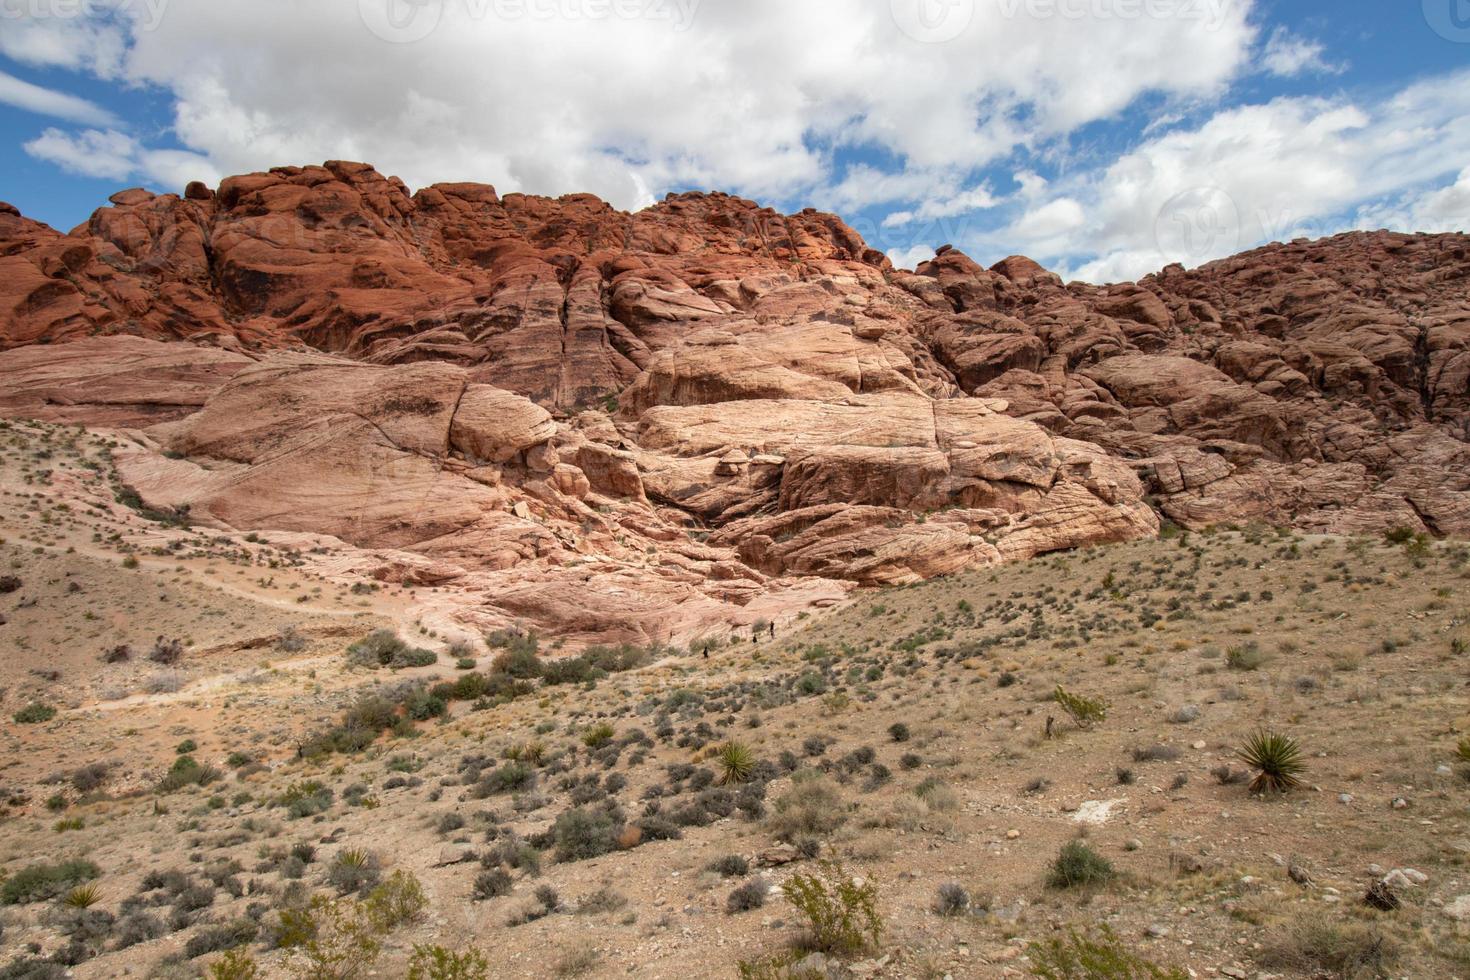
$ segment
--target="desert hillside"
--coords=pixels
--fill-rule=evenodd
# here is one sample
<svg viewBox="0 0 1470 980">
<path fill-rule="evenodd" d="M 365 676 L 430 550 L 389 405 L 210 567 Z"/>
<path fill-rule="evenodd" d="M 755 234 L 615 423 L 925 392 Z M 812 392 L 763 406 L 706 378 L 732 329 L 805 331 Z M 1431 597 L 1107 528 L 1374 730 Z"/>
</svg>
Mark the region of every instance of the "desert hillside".
<svg viewBox="0 0 1470 980">
<path fill-rule="evenodd" d="M 182 197 L 129 190 L 65 235 L 0 206 L 0 977 L 994 977 L 1470 977 L 1470 701 L 1463 664 L 1470 633 L 1470 242 L 1465 235 L 1358 234 L 1269 246 L 1193 270 L 1172 266 L 1133 284 L 1071 284 L 1017 255 L 986 267 L 948 246 L 914 271 L 896 269 L 835 215 L 781 214 L 727 194 L 683 194 L 631 215 L 584 194 L 548 200 L 465 183 L 409 190 L 364 164 L 333 162 L 190 185 Z"/>
<path fill-rule="evenodd" d="M 682 646 L 568 647 L 514 631 L 444 642 L 421 617 L 444 601 L 435 588 L 379 584 L 357 551 L 327 538 L 195 528 L 115 499 L 110 437 L 37 422 L 0 428 L 6 640 L 0 943 L 10 977 L 347 977 L 739 976 L 865 977 L 1444 977 L 1468 975 L 1470 708 L 1464 673 L 1470 552 L 1426 539 L 1303 535 L 1263 528 L 1183 532 L 858 593 L 840 608 Z M 1288 737 L 1299 749 L 1286 792 L 1251 790 L 1258 771 L 1238 755 L 1258 731 Z M 853 929 L 812 933 L 801 895 L 833 895 L 844 880 Z M 1083 941 L 1134 972 L 1061 972 Z"/>
</svg>

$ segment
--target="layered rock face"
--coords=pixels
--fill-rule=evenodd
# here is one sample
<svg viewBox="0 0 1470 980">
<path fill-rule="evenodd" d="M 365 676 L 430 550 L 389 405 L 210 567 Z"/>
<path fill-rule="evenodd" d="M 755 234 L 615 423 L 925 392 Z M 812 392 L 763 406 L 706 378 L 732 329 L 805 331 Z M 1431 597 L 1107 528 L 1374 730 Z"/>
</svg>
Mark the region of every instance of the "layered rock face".
<svg viewBox="0 0 1470 980">
<path fill-rule="evenodd" d="M 986 269 L 950 248 L 912 273 L 896 270 L 836 217 L 809 211 L 787 217 L 727 195 L 680 195 L 631 215 L 584 195 L 549 200 L 456 183 L 409 191 L 363 164 L 332 163 L 227 179 L 216 191 L 192 184 L 183 197 L 128 191 L 67 236 L 0 208 L 0 413 L 128 429 L 134 440 L 116 455 L 121 474 L 147 500 L 232 529 L 319 532 L 383 554 L 383 575 L 455 585 L 488 622 L 518 620 L 589 638 L 679 637 L 837 597 L 853 585 L 901 582 L 1035 554 L 1156 533 L 1160 514 L 1185 526 L 1252 520 L 1344 533 L 1402 525 L 1439 534 L 1470 534 L 1470 239 L 1378 233 L 1268 247 L 1189 272 L 1175 266 L 1133 285 L 1068 284 L 1019 256 Z"/>
</svg>

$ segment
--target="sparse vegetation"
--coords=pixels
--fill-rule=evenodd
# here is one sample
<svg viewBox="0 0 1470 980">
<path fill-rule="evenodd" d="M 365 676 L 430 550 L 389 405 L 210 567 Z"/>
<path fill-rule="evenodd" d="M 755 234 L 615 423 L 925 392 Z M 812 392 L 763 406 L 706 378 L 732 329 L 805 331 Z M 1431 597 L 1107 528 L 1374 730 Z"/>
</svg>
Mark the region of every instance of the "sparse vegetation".
<svg viewBox="0 0 1470 980">
<path fill-rule="evenodd" d="M 1240 759 L 1256 773 L 1250 784 L 1251 791 L 1258 794 L 1269 793 L 1283 793 L 1299 785 L 1301 776 L 1306 768 L 1300 747 L 1294 739 L 1283 734 L 1263 730 L 1254 733 L 1237 753 Z"/>
<path fill-rule="evenodd" d="M 1081 840 L 1072 840 L 1064 844 L 1056 858 L 1052 861 L 1047 874 L 1047 883 L 1051 888 L 1064 889 L 1100 885 L 1110 881 L 1117 875 L 1112 864 Z"/>
</svg>

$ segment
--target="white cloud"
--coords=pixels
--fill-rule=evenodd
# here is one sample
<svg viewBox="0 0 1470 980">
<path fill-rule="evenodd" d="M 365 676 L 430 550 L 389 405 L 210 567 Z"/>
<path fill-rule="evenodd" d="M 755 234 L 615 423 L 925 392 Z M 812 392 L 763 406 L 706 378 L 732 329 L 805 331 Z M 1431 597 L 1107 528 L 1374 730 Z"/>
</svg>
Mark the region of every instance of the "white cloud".
<svg viewBox="0 0 1470 980">
<path fill-rule="evenodd" d="M 893 264 L 895 268 L 912 270 L 920 264 L 933 258 L 936 251 L 935 246 L 923 244 L 916 244 L 910 247 L 890 249 L 886 254 Z"/>
<path fill-rule="evenodd" d="M 1343 68 L 1328 63 L 1324 58 L 1325 47 L 1318 42 L 1296 36 L 1284 28 L 1277 28 L 1270 36 L 1261 55 L 1261 65 L 1269 73 L 1285 77 L 1293 77 L 1308 72 L 1339 73 Z"/>
<path fill-rule="evenodd" d="M 1452 222 L 1461 210 L 1459 190 L 1441 187 L 1470 162 L 1470 74 L 1467 70 L 1420 82 L 1375 104 L 1310 98 L 1281 98 L 1262 105 L 1239 106 L 1218 112 L 1195 129 L 1177 129 L 1143 143 L 1104 167 L 1053 183 L 1047 203 L 1037 203 L 1007 228 L 964 244 L 985 253 L 1020 249 L 1072 276 L 1095 281 L 1133 279 L 1177 260 L 1191 266 L 1269 241 L 1330 234 L 1376 220 L 1402 230 L 1418 230 L 1422 221 Z M 1386 198 L 1392 206 L 1372 205 Z"/>
<path fill-rule="evenodd" d="M 83 98 L 41 87 L 0 71 L 0 102 L 31 112 L 88 125 L 111 125 L 117 122 L 110 112 Z"/>
<path fill-rule="evenodd" d="M 923 177 L 943 176 L 948 195 L 975 190 L 960 175 L 1119 112 L 1146 92 L 1184 100 L 1215 96 L 1248 67 L 1256 39 L 1251 0 L 1212 4 L 1213 20 L 1189 16 L 1058 16 L 1046 6 L 976 0 L 973 17 L 946 43 L 921 43 L 898 27 L 887 3 L 864 0 L 703 0 L 386 0 L 303 4 L 292 0 L 252 0 L 248 17 L 226 3 L 171 3 L 154 24 L 140 16 L 6 24 L 5 51 L 21 49 L 31 60 L 162 87 L 175 100 L 175 136 L 225 173 L 339 157 L 367 160 L 417 186 L 436 180 L 483 179 L 504 189 L 556 193 L 589 190 L 623 206 L 648 203 L 650 191 L 676 185 L 719 187 L 770 200 L 816 195 L 832 181 L 832 153 L 842 147 L 874 149 L 911 176 L 908 189 L 890 199 L 913 205 L 940 194 Z M 363 23 L 389 34 L 385 5 L 420 18 L 398 22 L 405 35 L 427 35 L 411 43 L 389 43 Z"/>
<path fill-rule="evenodd" d="M 83 176 L 119 180 L 127 179 L 134 171 L 139 147 L 135 139 L 115 130 L 102 131 L 91 129 L 72 135 L 55 128 L 48 128 L 42 135 L 24 144 L 25 151 L 35 158 L 55 163 L 65 171 Z"/>
<path fill-rule="evenodd" d="M 1416 193 L 1411 193 L 1391 202 L 1379 202 L 1361 207 L 1356 216 L 1356 227 L 1363 230 L 1373 230 L 1385 228 L 1431 232 L 1470 232 L 1470 166 L 1466 166 L 1453 184 Z"/>
<path fill-rule="evenodd" d="M 931 221 L 995 207 L 999 202 L 988 186 L 983 185 L 942 196 L 933 196 L 923 199 L 916 209 L 891 212 L 883 221 L 884 226 L 892 227 L 911 224 L 916 221 Z"/>
<path fill-rule="evenodd" d="M 131 136 L 116 130 L 87 129 L 76 133 L 68 133 L 56 128 L 48 128 L 38 137 L 24 144 L 25 151 L 33 157 L 53 163 L 68 172 L 88 177 L 122 181 L 137 177 L 171 191 L 180 191 L 189 180 L 219 181 L 220 175 L 204 157 L 185 151 L 148 149 Z"/>
</svg>

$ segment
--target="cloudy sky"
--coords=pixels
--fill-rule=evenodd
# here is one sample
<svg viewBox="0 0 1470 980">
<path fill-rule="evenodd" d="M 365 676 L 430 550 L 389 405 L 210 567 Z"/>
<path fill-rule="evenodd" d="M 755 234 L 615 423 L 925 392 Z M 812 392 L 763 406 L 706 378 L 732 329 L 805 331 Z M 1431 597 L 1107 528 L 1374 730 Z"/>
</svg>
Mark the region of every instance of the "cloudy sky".
<svg viewBox="0 0 1470 980">
<path fill-rule="evenodd" d="M 626 209 L 646 206 L 668 191 L 720 188 L 790 211 L 809 206 L 836 211 L 905 267 L 951 242 L 985 262 L 1025 253 L 1068 276 L 1103 282 L 1136 277 L 1175 260 L 1192 265 L 1266 241 L 1365 228 L 1464 230 L 1470 227 L 1470 2 L 1462 0 L 586 0 L 7 0 L 0 0 L 0 199 L 60 228 L 72 228 L 121 185 L 176 192 L 189 180 L 336 158 L 365 160 L 417 187 L 443 180 L 481 180 L 505 192 L 593 192 Z"/>
</svg>

